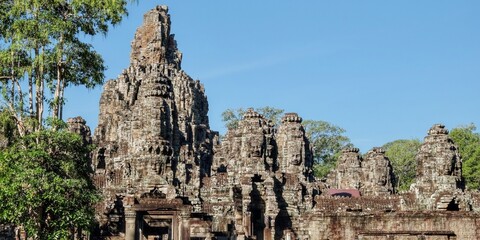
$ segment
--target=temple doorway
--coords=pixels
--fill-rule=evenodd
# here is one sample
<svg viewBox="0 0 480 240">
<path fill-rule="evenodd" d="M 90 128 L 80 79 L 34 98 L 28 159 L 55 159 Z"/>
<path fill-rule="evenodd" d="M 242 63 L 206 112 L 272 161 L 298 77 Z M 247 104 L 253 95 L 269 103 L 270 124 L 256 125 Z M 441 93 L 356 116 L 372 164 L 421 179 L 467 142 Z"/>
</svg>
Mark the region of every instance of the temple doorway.
<svg viewBox="0 0 480 240">
<path fill-rule="evenodd" d="M 171 216 L 159 215 L 144 215 L 143 219 L 143 223 L 141 229 L 141 234 L 144 240 L 173 240 L 172 223 Z"/>
</svg>

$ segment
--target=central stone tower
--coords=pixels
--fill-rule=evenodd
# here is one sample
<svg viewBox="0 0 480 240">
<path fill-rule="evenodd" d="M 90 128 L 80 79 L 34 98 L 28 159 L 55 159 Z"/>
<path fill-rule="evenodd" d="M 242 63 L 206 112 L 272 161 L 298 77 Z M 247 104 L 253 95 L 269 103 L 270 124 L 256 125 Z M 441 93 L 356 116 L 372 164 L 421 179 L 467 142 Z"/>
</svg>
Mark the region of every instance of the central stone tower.
<svg viewBox="0 0 480 240">
<path fill-rule="evenodd" d="M 122 219 L 116 219 L 115 214 L 121 216 L 129 204 L 135 204 L 130 199 L 146 199 L 153 197 L 176 201 L 180 198 L 192 205 L 193 211 L 199 211 L 201 202 L 199 195 L 201 178 L 210 175 L 213 141 L 217 133 L 210 132 L 207 114 L 208 104 L 202 85 L 188 76 L 181 68 L 182 54 L 178 51 L 174 35 L 170 34 L 170 20 L 167 7 L 160 6 L 145 14 L 143 24 L 137 31 L 133 40 L 129 67 L 115 80 L 107 81 L 100 102 L 99 124 L 93 137 L 97 147 L 93 157 L 96 184 L 102 189 L 105 199 L 103 205 L 98 207 L 110 217 L 100 221 L 109 222 L 113 232 L 122 230 Z"/>
</svg>

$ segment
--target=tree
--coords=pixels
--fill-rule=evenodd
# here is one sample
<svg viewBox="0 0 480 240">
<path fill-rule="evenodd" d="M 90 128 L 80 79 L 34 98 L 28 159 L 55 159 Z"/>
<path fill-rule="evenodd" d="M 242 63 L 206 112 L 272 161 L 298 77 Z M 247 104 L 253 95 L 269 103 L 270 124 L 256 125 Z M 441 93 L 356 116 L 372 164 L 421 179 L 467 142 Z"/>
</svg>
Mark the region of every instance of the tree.
<svg viewBox="0 0 480 240">
<path fill-rule="evenodd" d="M 225 126 L 228 130 L 232 129 L 236 129 L 238 126 L 239 122 L 242 119 L 245 112 L 242 107 L 238 109 L 234 110 L 233 109 L 229 109 L 225 110 L 222 114 L 222 121 L 224 122 Z"/>
<path fill-rule="evenodd" d="M 416 173 L 416 162 L 415 157 L 419 150 L 422 143 L 417 139 L 411 139 L 407 140 L 397 140 L 387 143 L 381 147 L 385 150 L 385 154 L 391 162 L 395 176 L 394 183 L 397 190 L 401 191 L 408 190 L 415 179 Z"/>
<path fill-rule="evenodd" d="M 318 120 L 305 120 L 303 123 L 307 137 L 308 137 L 312 146 L 314 159 L 314 173 L 316 177 L 323 178 L 335 167 L 339 156 L 342 149 L 352 145 L 348 137 L 344 135 L 346 131 L 342 128 L 327 122 Z"/>
<path fill-rule="evenodd" d="M 43 126 L 45 103 L 49 103 L 52 117 L 61 119 L 64 100 L 64 90 L 69 85 L 82 85 L 90 88 L 102 83 L 104 77 L 103 73 L 105 69 L 102 58 L 92 48 L 89 44 L 80 41 L 79 35 L 87 35 L 106 34 L 110 25 L 118 24 L 126 13 L 126 6 L 127 0 L 100 0 L 96 1 L 80 0 L 26 0 L 22 1 L 10 0 L 5 0 L 0 3 L 0 64 L 0 75 L 2 91 L 6 109 L 15 119 L 19 134 L 23 136 L 29 132 L 41 130 Z M 28 86 L 28 91 L 23 90 L 21 86 Z"/>
<path fill-rule="evenodd" d="M 2 150 L 13 144 L 16 135 L 18 135 L 16 131 L 15 121 L 14 121 L 9 113 L 4 111 L 0 111 L 0 150 Z"/>
<path fill-rule="evenodd" d="M 71 235 L 70 231 L 76 228 L 85 229 L 93 220 L 93 210 L 92 205 L 98 198 L 89 176 L 91 172 L 87 147 L 83 146 L 79 137 L 63 129 L 61 125 L 55 124 L 48 127 L 43 112 L 50 110 L 53 124 L 61 122 L 65 88 L 70 85 L 80 85 L 90 88 L 103 83 L 105 66 L 101 57 L 89 44 L 82 42 L 80 36 L 93 36 L 99 34 L 106 34 L 110 26 L 119 23 L 126 13 L 127 0 L 22 0 L 1 0 L 0 5 L 0 103 L 1 121 L 3 133 L 6 137 L 2 139 L 4 150 L 0 154 L 0 222 L 24 226 L 30 237 L 37 239 L 66 239 Z M 12 130 L 12 119 L 16 128 Z"/>
<path fill-rule="evenodd" d="M 2 222 L 23 226 L 30 238 L 37 239 L 68 239 L 74 229 L 86 229 L 93 223 L 94 217 L 93 204 L 100 198 L 89 177 L 92 172 L 88 157 L 89 149 L 84 144 L 80 136 L 62 129 L 57 131 L 47 129 L 21 137 L 17 142 L 0 153 L 0 205 L 0 218 Z"/>
<path fill-rule="evenodd" d="M 462 174 L 466 181 L 466 185 L 468 189 L 475 190 L 480 190 L 480 134 L 477 132 L 475 132 L 476 128 L 475 124 L 469 124 L 471 125 L 462 126 L 455 128 L 450 131 L 450 136 L 454 142 L 458 147 L 462 160 L 462 167 L 463 171 Z"/>
<path fill-rule="evenodd" d="M 242 108 L 237 108 L 239 109 L 229 109 L 225 110 L 222 114 L 222 120 L 225 124 L 226 129 L 234 129 L 238 127 L 238 123 L 242 120 L 244 114 L 245 114 L 246 110 Z M 267 119 L 271 121 L 274 125 L 278 125 L 280 121 L 281 116 L 284 112 L 284 110 L 283 109 L 279 109 L 267 106 L 268 107 L 256 108 L 255 111 L 262 115 Z"/>
<path fill-rule="evenodd" d="M 315 176 L 320 177 L 324 177 L 335 167 L 338 156 L 343 148 L 351 145 L 349 138 L 344 135 L 345 131 L 344 129 L 330 123 L 324 121 L 304 120 L 302 124 L 304 126 L 307 138 L 309 138 L 312 147 L 314 158 L 314 168 Z M 228 109 L 222 113 L 222 119 L 228 129 L 235 129 L 246 111 L 242 108 L 234 110 Z M 279 124 L 281 117 L 285 110 L 266 106 L 266 107 L 254 109 L 259 113 L 272 122 L 275 126 Z"/>
</svg>

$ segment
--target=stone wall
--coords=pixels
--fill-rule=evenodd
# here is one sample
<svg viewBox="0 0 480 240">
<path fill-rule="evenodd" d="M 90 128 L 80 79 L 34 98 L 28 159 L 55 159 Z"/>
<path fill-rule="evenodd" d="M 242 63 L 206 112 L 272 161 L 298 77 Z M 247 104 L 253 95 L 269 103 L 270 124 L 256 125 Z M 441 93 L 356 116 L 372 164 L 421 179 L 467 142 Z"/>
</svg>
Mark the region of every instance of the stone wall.
<svg viewBox="0 0 480 240">
<path fill-rule="evenodd" d="M 311 237 L 308 239 L 327 239 L 331 240 L 352 239 L 393 239 L 397 240 L 416 239 L 480 239 L 478 219 L 478 214 L 473 214 L 457 212 L 432 212 L 428 211 L 410 212 L 404 212 L 364 213 L 355 213 L 317 214 L 306 217 L 301 220 L 310 222 L 310 227 L 309 232 Z"/>
</svg>

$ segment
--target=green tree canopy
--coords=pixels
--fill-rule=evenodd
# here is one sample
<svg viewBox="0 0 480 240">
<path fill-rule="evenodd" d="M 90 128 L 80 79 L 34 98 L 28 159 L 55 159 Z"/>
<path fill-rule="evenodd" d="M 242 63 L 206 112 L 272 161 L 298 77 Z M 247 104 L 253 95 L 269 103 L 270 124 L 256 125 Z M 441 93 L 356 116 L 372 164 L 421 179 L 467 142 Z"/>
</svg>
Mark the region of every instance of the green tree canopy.
<svg viewBox="0 0 480 240">
<path fill-rule="evenodd" d="M 106 34 L 110 26 L 118 24 L 126 13 L 127 0 L 1 0 L 0 5 L 0 114 L 1 131 L 5 138 L 1 139 L 3 150 L 0 155 L 0 222 L 23 226 L 32 239 L 68 239 L 73 228 L 84 229 L 93 221 L 93 203 L 99 198 L 90 179 L 91 167 L 88 158 L 88 149 L 83 144 L 80 137 L 63 129 L 57 123 L 61 122 L 65 87 L 81 85 L 90 88 L 103 83 L 105 67 L 101 56 L 87 43 L 82 41 L 82 37 Z M 50 110 L 54 125 L 49 128 L 44 116 L 45 110 Z"/>
<path fill-rule="evenodd" d="M 238 123 L 243 119 L 243 116 L 247 110 L 242 108 L 237 108 L 239 109 L 229 109 L 225 110 L 222 114 L 222 120 L 224 123 L 226 128 L 229 129 L 234 129 L 238 127 Z M 267 106 L 268 107 L 255 108 L 254 110 L 265 117 L 267 119 L 271 121 L 275 125 L 279 124 L 281 117 L 284 112 L 284 110 L 283 109 L 279 109 Z"/>
<path fill-rule="evenodd" d="M 480 190 L 480 135 L 476 130 L 476 126 L 473 124 L 469 124 L 471 125 L 462 126 L 455 128 L 450 131 L 450 136 L 454 142 L 458 147 L 462 160 L 462 174 L 465 179 L 467 188 L 473 190 Z"/>
<path fill-rule="evenodd" d="M 102 83 L 104 78 L 103 73 L 105 69 L 102 58 L 89 44 L 82 42 L 80 36 L 87 35 L 106 34 L 110 25 L 114 25 L 120 22 L 126 13 L 126 5 L 128 0 L 58 0 L 54 1 L 46 0 L 3 0 L 0 4 L 0 84 L 4 104 L 4 111 L 8 111 L 15 119 L 19 134 L 23 136 L 28 132 L 41 130 L 47 102 L 53 118 L 61 118 L 64 101 L 64 89 L 70 85 L 82 85 L 90 88 Z M 26 85 L 29 89 L 23 89 Z"/>
<path fill-rule="evenodd" d="M 309 139 L 312 146 L 314 161 L 314 173 L 316 177 L 323 178 L 335 167 L 339 156 L 342 149 L 348 146 L 352 146 L 349 138 L 345 134 L 346 131 L 342 128 L 328 122 L 319 120 L 305 120 L 303 123 L 307 136 Z"/>
<path fill-rule="evenodd" d="M 66 239 L 70 236 L 73 229 L 86 229 L 93 223 L 94 217 L 93 205 L 99 197 L 90 179 L 91 169 L 90 162 L 88 158 L 89 149 L 83 143 L 82 139 L 79 135 L 63 130 L 56 131 L 50 130 L 43 130 L 22 137 L 15 143 L 0 153 L 0 203 L 0 218 L 2 223 L 10 223 L 23 226 L 30 238 L 37 239 Z"/>
<path fill-rule="evenodd" d="M 416 173 L 416 155 L 418 152 L 422 143 L 417 139 L 405 139 L 403 140 L 397 140 L 385 144 L 381 147 L 385 150 L 385 155 L 390 159 L 393 169 L 395 176 L 394 182 L 396 190 L 403 191 L 408 190 L 415 179 Z"/>
</svg>

